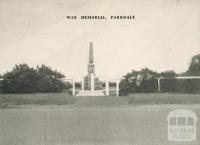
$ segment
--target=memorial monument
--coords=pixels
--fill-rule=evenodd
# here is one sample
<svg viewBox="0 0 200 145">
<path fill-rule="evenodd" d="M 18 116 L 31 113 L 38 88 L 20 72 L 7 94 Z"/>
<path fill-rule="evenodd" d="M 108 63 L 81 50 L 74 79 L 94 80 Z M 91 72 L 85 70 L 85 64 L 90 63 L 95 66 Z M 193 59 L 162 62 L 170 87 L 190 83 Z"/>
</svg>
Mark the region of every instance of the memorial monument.
<svg viewBox="0 0 200 145">
<path fill-rule="evenodd" d="M 83 86 L 84 90 L 101 90 L 102 88 L 102 82 L 98 79 L 100 78 L 96 77 L 95 72 L 94 55 L 93 44 L 94 43 L 90 42 L 89 49 L 89 56 L 87 70 L 87 74 L 84 78 L 84 84 L 83 82 L 84 88 Z"/>
<path fill-rule="evenodd" d="M 93 44 L 94 43 L 90 42 L 89 47 L 89 55 L 87 69 L 87 74 L 82 80 L 82 89 L 80 90 L 76 90 L 75 86 L 75 82 L 73 80 L 73 96 L 109 96 L 110 94 L 110 90 L 114 91 L 116 92 L 116 96 L 118 96 L 119 92 L 119 80 L 112 80 L 107 79 L 105 83 L 105 85 L 103 88 L 103 81 L 102 83 L 96 75 L 95 72 L 94 54 Z M 109 87 L 109 82 L 113 82 L 114 81 L 116 84 L 116 88 L 114 89 L 112 88 L 111 90 Z M 76 93 L 77 91 L 77 95 Z"/>
</svg>

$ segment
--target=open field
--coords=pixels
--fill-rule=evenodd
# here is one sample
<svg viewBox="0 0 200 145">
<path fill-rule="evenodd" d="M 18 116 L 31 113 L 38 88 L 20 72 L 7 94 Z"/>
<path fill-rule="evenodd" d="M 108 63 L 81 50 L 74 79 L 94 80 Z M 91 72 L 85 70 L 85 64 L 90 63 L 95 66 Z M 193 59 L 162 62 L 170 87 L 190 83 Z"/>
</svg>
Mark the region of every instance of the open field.
<svg viewBox="0 0 200 145">
<path fill-rule="evenodd" d="M 200 122 L 197 123 L 197 140 L 189 142 L 173 142 L 167 140 L 167 126 L 166 117 L 169 112 L 175 109 L 189 109 L 194 111 L 199 119 L 200 117 L 200 105 L 139 105 L 135 106 L 115 107 L 79 107 L 53 106 L 41 106 L 36 108 L 10 109 L 0 109 L 0 144 L 3 145 L 200 145 Z"/>
<path fill-rule="evenodd" d="M 200 122 L 197 123 L 197 140 L 190 142 L 172 142 L 167 140 L 167 126 L 166 117 L 169 112 L 176 109 L 189 109 L 195 112 L 200 119 L 200 94 L 131 94 L 127 96 L 123 96 L 116 98 L 115 96 L 103 97 L 72 97 L 69 93 L 65 92 L 63 93 L 31 94 L 0 94 L 0 121 L 0 145 L 181 145 L 200 145 Z"/>
<path fill-rule="evenodd" d="M 127 96 L 122 96 L 118 97 L 118 98 L 114 96 L 92 97 L 72 97 L 68 92 L 64 92 L 62 93 L 49 93 L 27 94 L 0 94 L 0 108 L 7 108 L 21 106 L 33 106 L 37 105 L 41 106 L 45 105 L 49 106 L 50 105 L 58 105 L 79 106 L 104 106 L 108 107 L 129 105 L 148 104 L 200 104 L 200 94 L 163 94 L 159 93 L 145 94 L 130 94 Z"/>
<path fill-rule="evenodd" d="M 47 93 L 29 94 L 0 94 L 0 108 L 4 108 L 17 105 L 60 105 L 73 104 L 75 100 L 68 92 L 64 92 L 62 93 Z"/>
<path fill-rule="evenodd" d="M 152 93 L 148 94 L 131 94 L 127 96 L 129 99 L 129 104 L 197 104 L 195 103 L 200 104 L 200 94 L 184 94 L 166 93 Z"/>
</svg>

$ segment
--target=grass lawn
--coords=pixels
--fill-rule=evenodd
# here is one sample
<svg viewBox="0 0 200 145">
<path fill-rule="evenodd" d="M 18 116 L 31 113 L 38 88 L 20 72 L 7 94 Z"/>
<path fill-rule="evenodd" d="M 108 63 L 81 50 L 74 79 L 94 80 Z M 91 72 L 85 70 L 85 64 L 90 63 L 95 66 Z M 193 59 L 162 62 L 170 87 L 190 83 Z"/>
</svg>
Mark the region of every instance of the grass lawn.
<svg viewBox="0 0 200 145">
<path fill-rule="evenodd" d="M 0 94 L 0 108 L 5 108 L 14 106 L 19 105 L 61 105 L 72 104 L 75 102 L 75 98 L 68 93 L 68 92 L 65 92 L 61 93 L 46 93 L 28 94 Z"/>
<path fill-rule="evenodd" d="M 0 94 L 0 106 L 4 109 L 0 109 L 0 145 L 200 145 L 200 122 L 197 123 L 197 140 L 190 142 L 172 142 L 167 140 L 167 126 L 166 117 L 169 112 L 176 109 L 189 109 L 194 111 L 199 119 L 200 117 L 200 94 L 131 94 L 127 96 L 122 96 L 117 98 L 113 96 L 105 97 L 73 97 L 66 92 L 64 93 L 32 94 Z"/>
<path fill-rule="evenodd" d="M 167 136 L 167 126 L 166 117 L 169 112 L 175 109 L 189 109 L 194 111 L 199 119 L 200 117 L 200 104 L 194 105 L 145 105 L 113 107 L 79 107 L 53 106 L 55 107 L 48 106 L 44 107 L 40 106 L 36 108 L 4 109 L 0 109 L 0 144 L 3 145 L 200 145 L 200 122 L 197 123 L 197 140 L 189 142 L 176 142 L 168 141 Z"/>
<path fill-rule="evenodd" d="M 129 99 L 129 104 L 200 104 L 200 94 L 184 94 L 166 93 L 151 93 L 149 94 L 130 94 L 127 96 Z"/>
<path fill-rule="evenodd" d="M 117 97 L 113 96 L 93 97 L 72 97 L 68 92 L 65 92 L 61 93 L 49 93 L 27 94 L 0 94 L 0 108 L 5 108 L 21 106 L 36 106 L 40 105 L 41 106 L 58 105 L 79 106 L 102 106 L 106 107 L 121 106 L 127 105 L 152 104 L 200 104 L 200 94 L 161 94 L 157 93 L 147 94 L 130 94 L 127 96 L 123 96 Z"/>
</svg>

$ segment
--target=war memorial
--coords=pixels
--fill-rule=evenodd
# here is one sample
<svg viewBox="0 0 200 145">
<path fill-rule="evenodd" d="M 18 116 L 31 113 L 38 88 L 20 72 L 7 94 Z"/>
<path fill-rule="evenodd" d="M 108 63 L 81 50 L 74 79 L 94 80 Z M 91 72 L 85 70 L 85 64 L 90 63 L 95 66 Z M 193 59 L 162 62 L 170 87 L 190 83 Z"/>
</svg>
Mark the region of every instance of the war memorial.
<svg viewBox="0 0 200 145">
<path fill-rule="evenodd" d="M 95 76 L 95 70 L 94 57 L 93 48 L 93 44 L 94 43 L 90 42 L 89 53 L 88 69 L 88 73 L 87 76 L 84 77 L 84 90 L 101 90 L 102 88 L 102 83 L 99 79 L 99 78 Z"/>
<path fill-rule="evenodd" d="M 100 80 L 101 79 L 97 77 L 95 71 L 94 54 L 93 42 L 90 42 L 89 45 L 89 55 L 87 69 L 87 75 L 83 77 L 81 84 L 81 89 L 77 89 L 75 86 L 75 82 L 76 83 L 73 79 L 71 81 L 73 85 L 72 86 L 72 92 L 73 96 L 108 96 L 110 95 L 110 91 L 114 91 L 116 93 L 114 93 L 117 97 L 119 94 L 119 81 L 118 79 L 114 80 L 108 79 L 104 82 Z M 109 83 L 111 82 L 116 84 L 116 87 L 114 88 L 110 88 Z M 104 84 L 106 85 L 103 85 Z"/>
</svg>

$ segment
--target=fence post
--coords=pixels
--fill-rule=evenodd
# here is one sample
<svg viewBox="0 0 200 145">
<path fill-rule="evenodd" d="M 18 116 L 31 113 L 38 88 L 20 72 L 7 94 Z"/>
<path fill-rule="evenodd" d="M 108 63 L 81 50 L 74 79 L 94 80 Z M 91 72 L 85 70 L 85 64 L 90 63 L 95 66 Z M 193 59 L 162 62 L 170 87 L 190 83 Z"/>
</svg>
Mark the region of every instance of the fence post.
<svg viewBox="0 0 200 145">
<path fill-rule="evenodd" d="M 75 83 L 73 79 L 72 84 L 73 82 L 72 87 L 73 85 L 72 91 L 72 95 L 75 96 Z"/>
<path fill-rule="evenodd" d="M 82 80 L 82 91 L 84 91 L 84 77 Z"/>
<path fill-rule="evenodd" d="M 116 95 L 118 98 L 119 94 L 119 80 L 117 80 L 116 83 Z"/>
<path fill-rule="evenodd" d="M 160 82 L 160 78 L 158 78 L 158 92 L 162 91 L 161 90 Z"/>
<path fill-rule="evenodd" d="M 106 96 L 109 96 L 109 82 L 110 81 L 106 80 Z"/>
</svg>

